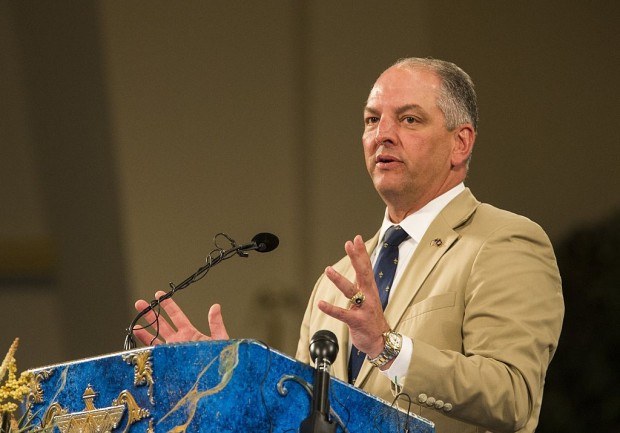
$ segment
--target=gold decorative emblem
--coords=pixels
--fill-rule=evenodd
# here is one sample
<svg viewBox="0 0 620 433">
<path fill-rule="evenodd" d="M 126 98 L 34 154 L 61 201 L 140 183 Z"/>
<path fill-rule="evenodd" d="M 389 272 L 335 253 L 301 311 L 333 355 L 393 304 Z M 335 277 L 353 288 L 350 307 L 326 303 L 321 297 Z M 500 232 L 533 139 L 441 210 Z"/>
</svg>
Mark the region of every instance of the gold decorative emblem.
<svg viewBox="0 0 620 433">
<path fill-rule="evenodd" d="M 444 244 L 443 243 L 442 239 L 438 238 L 434 239 L 433 239 L 430 244 L 432 246 L 440 247 Z"/>
<path fill-rule="evenodd" d="M 57 403 L 55 403 L 49 407 L 44 416 L 41 428 L 44 429 L 56 425 L 62 433 L 109 433 L 117 427 L 127 407 L 129 412 L 126 425 L 123 432 L 127 432 L 131 424 L 150 415 L 147 409 L 140 408 L 132 395 L 126 390 L 122 391 L 117 398 L 113 400 L 112 405 L 108 407 L 97 409 L 94 404 L 94 400 L 97 394 L 90 385 L 86 389 L 83 395 L 83 399 L 85 404 L 85 408 L 82 412 L 69 413 Z"/>
<path fill-rule="evenodd" d="M 151 358 L 151 351 L 149 350 L 139 352 L 130 354 L 122 355 L 122 358 L 126 363 L 134 365 L 134 386 L 148 385 L 148 394 L 150 403 L 154 405 L 153 389 L 154 381 L 152 374 L 153 372 Z"/>
</svg>

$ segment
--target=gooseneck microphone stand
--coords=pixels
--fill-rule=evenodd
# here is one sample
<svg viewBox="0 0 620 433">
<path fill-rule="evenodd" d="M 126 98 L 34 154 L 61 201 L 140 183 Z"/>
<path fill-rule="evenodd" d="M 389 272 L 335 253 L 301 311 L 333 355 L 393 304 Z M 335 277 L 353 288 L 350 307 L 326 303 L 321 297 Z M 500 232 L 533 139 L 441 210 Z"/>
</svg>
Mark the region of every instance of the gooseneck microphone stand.
<svg viewBox="0 0 620 433">
<path fill-rule="evenodd" d="M 157 299 L 151 301 L 148 307 L 139 312 L 127 329 L 124 345 L 124 350 L 130 350 L 136 348 L 136 343 L 133 332 L 139 319 L 155 309 L 164 301 L 172 297 L 176 292 L 185 288 L 204 277 L 212 267 L 236 255 L 248 258 L 248 251 L 268 252 L 274 250 L 279 245 L 279 241 L 278 237 L 270 233 L 260 233 L 254 236 L 251 242 L 243 245 L 237 245 L 235 241 L 225 233 L 218 233 L 214 238 L 215 249 L 210 252 L 206 259 L 206 264 L 198 269 L 197 271 L 182 282 L 177 285 L 170 283 L 171 290 Z M 230 248 L 224 249 L 218 245 L 217 240 L 220 237 L 225 237 L 230 244 Z M 159 319 L 157 318 L 152 322 L 154 323 Z"/>
</svg>

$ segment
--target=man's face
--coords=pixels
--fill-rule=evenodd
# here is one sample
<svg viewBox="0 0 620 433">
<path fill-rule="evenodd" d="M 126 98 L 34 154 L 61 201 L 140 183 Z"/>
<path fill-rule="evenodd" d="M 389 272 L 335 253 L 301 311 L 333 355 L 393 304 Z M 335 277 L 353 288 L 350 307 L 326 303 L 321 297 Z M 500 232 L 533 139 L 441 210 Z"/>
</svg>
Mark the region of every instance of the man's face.
<svg viewBox="0 0 620 433">
<path fill-rule="evenodd" d="M 431 200 L 459 183 L 463 179 L 457 179 L 452 169 L 452 153 L 455 142 L 455 132 L 448 131 L 445 126 L 445 117 L 437 105 L 441 82 L 434 72 L 424 69 L 414 69 L 399 67 L 392 67 L 382 74 L 376 82 L 370 93 L 364 112 L 365 129 L 363 135 L 363 144 L 367 168 L 375 187 L 389 208 L 395 207 L 408 214 L 414 212 Z"/>
</svg>

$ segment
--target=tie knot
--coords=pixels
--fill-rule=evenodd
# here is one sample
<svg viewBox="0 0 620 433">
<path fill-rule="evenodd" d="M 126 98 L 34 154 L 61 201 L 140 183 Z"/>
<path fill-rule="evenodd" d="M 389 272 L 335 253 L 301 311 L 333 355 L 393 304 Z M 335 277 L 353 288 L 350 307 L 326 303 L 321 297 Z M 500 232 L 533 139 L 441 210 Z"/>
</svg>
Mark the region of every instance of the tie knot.
<svg viewBox="0 0 620 433">
<path fill-rule="evenodd" d="M 395 225 L 389 228 L 386 232 L 384 236 L 384 247 L 391 246 L 399 246 L 405 239 L 409 237 L 406 231 L 399 226 Z"/>
</svg>

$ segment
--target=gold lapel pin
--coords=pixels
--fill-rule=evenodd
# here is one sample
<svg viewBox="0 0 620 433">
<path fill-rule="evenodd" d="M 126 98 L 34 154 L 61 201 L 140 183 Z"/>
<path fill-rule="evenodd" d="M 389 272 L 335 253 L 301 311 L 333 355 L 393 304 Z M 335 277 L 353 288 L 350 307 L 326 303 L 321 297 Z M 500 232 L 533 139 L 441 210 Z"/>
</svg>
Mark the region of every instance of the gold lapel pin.
<svg viewBox="0 0 620 433">
<path fill-rule="evenodd" d="M 439 238 L 435 238 L 437 239 L 433 239 L 430 243 L 431 246 L 441 247 L 443 245 L 443 241 Z"/>
</svg>

